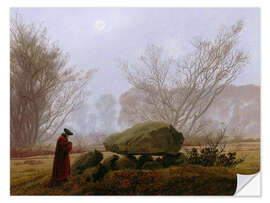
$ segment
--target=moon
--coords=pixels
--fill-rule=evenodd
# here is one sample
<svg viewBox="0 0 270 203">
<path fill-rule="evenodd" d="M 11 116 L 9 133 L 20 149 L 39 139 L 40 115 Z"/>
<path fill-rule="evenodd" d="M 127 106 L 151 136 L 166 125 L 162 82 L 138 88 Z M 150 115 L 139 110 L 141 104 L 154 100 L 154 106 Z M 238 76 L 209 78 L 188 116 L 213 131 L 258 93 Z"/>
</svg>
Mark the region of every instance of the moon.
<svg viewBox="0 0 270 203">
<path fill-rule="evenodd" d="M 105 29 L 106 25 L 104 21 L 102 20 L 96 20 L 95 22 L 95 26 L 96 30 L 101 31 Z"/>
</svg>

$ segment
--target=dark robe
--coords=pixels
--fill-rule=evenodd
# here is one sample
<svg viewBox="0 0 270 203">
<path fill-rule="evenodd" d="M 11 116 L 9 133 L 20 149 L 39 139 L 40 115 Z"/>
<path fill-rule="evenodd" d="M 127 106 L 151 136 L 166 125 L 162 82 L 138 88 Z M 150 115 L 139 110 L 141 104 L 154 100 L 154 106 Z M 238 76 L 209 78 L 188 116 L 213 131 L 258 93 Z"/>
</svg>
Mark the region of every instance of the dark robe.
<svg viewBox="0 0 270 203">
<path fill-rule="evenodd" d="M 72 148 L 72 143 L 68 141 L 68 140 L 65 136 L 61 135 L 58 139 L 57 141 L 54 159 L 53 170 L 52 178 L 58 181 L 60 181 L 66 179 L 70 174 L 70 161 L 69 154 Z"/>
</svg>

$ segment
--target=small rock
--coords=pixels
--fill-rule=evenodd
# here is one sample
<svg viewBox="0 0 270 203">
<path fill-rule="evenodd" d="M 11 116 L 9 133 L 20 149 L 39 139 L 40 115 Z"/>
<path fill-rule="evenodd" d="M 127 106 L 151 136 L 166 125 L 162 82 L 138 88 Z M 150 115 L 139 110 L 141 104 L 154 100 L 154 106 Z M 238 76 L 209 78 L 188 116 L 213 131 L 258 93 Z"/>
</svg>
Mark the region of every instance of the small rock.
<svg viewBox="0 0 270 203">
<path fill-rule="evenodd" d="M 83 173 L 84 170 L 88 168 L 93 167 L 99 164 L 103 158 L 103 154 L 97 150 L 93 150 L 95 151 L 90 151 L 86 153 L 83 154 L 77 158 L 72 166 L 72 172 L 75 173 L 79 173 L 79 174 Z"/>
<path fill-rule="evenodd" d="M 106 168 L 108 170 L 116 170 L 116 163 L 115 163 L 119 158 L 119 156 L 117 155 L 112 155 L 108 157 L 105 159 L 104 158 L 103 164 Z"/>
<path fill-rule="evenodd" d="M 149 161 L 153 161 L 153 159 L 151 155 L 143 155 L 139 157 L 138 162 L 138 166 L 139 168 L 143 166 L 144 164 L 145 163 Z"/>
<path fill-rule="evenodd" d="M 121 156 L 120 159 L 118 159 L 115 163 L 116 169 L 120 170 L 125 169 L 136 169 L 137 167 L 137 161 L 134 161 L 134 158 L 133 160 L 128 158 L 125 156 Z"/>
<path fill-rule="evenodd" d="M 93 179 L 93 182 L 99 181 L 103 179 L 105 175 L 108 171 L 104 165 L 100 163 L 98 167 L 97 166 L 97 170 L 95 174 L 94 172 L 92 175 Z"/>
</svg>

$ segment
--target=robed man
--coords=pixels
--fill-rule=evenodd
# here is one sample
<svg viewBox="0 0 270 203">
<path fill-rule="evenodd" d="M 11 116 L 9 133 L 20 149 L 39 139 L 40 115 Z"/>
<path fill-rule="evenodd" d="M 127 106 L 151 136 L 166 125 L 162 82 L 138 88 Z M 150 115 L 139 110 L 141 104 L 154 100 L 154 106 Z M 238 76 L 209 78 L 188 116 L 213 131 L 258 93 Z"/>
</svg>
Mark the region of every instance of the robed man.
<svg viewBox="0 0 270 203">
<path fill-rule="evenodd" d="M 54 159 L 53 169 L 53 173 L 52 176 L 55 181 L 66 181 L 69 179 L 67 179 L 70 174 L 70 161 L 69 154 L 72 149 L 72 144 L 68 139 L 69 136 L 74 134 L 71 131 L 65 128 L 64 131 L 58 139 L 57 141 Z"/>
</svg>

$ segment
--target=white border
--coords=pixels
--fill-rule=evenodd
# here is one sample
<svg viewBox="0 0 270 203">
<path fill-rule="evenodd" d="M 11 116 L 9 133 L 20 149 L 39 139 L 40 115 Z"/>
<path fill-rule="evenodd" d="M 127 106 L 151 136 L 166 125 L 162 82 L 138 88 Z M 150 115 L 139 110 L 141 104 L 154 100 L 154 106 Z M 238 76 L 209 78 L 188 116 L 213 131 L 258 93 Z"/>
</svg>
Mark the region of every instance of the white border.
<svg viewBox="0 0 270 203">
<path fill-rule="evenodd" d="M 266 201 L 269 186 L 268 183 L 270 181 L 269 174 L 269 165 L 267 159 L 267 154 L 269 154 L 269 147 L 264 147 L 265 143 L 268 145 L 270 144 L 269 140 L 270 135 L 268 135 L 270 124 L 269 126 L 270 99 L 270 69 L 268 57 L 270 41 L 269 40 L 270 36 L 269 27 L 270 12 L 269 8 L 268 1 L 250 0 L 211 0 L 203 1 L 187 0 L 183 1 L 169 0 L 164 1 L 150 0 L 138 0 L 134 1 L 128 0 L 93 0 L 89 1 L 79 0 L 70 1 L 64 0 L 7 0 L 5 1 L 1 1 L 0 9 L 1 35 L 1 50 L 0 54 L 1 62 L 1 72 L 0 76 L 1 86 L 1 103 L 0 107 L 1 117 L 1 129 L 2 139 L 1 152 L 2 158 L 1 163 L 1 200 L 4 202 L 8 201 L 43 202 L 63 200 L 67 202 L 74 202 L 78 198 L 83 198 L 82 201 L 103 201 L 109 202 L 113 201 L 122 202 L 136 202 L 144 200 L 159 202 L 163 202 L 167 199 L 170 201 L 191 201 L 196 200 L 202 202 L 207 202 L 228 201 L 228 198 L 232 201 L 242 201 L 246 202 L 261 201 Z M 227 197 L 223 198 L 213 197 L 214 198 L 204 197 L 125 197 L 121 196 L 113 197 L 52 197 L 9 197 L 9 50 L 9 7 L 261 7 L 262 25 L 262 44 L 261 42 L 262 48 L 262 75 L 261 79 L 262 83 L 262 141 L 263 145 L 262 147 L 263 163 L 262 161 L 263 181 L 262 191 L 263 198 L 256 199 L 239 198 Z"/>
</svg>

